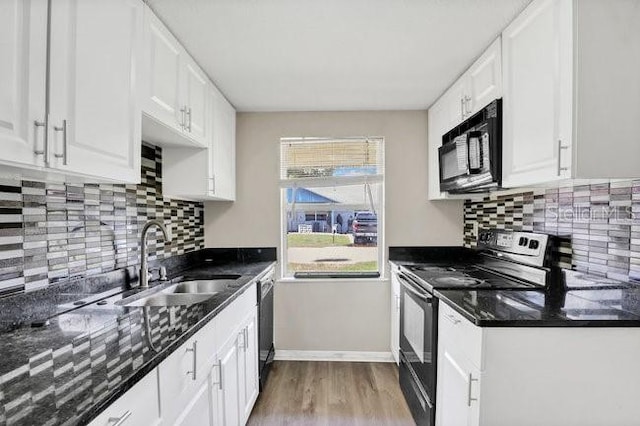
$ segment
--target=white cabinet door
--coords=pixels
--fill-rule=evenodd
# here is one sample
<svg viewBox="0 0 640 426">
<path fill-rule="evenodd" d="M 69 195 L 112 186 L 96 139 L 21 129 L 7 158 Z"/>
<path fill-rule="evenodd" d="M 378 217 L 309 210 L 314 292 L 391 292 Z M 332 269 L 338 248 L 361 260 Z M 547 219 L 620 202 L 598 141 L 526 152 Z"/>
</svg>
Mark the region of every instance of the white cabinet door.
<svg viewBox="0 0 640 426">
<path fill-rule="evenodd" d="M 111 426 L 122 420 L 122 425 L 141 425 L 150 426 L 159 425 L 163 422 L 160 417 L 160 408 L 158 402 L 158 379 L 157 370 L 154 370 L 147 375 L 94 419 L 88 426 Z"/>
<path fill-rule="evenodd" d="M 561 0 L 536 0 L 509 25 L 502 35 L 504 100 L 503 107 L 503 185 L 507 187 L 523 186 L 570 177 L 571 141 L 571 105 L 572 87 L 571 66 L 565 64 L 572 59 L 571 54 L 572 2 Z"/>
<path fill-rule="evenodd" d="M 214 416 L 214 425 L 219 426 L 236 426 L 240 425 L 240 412 L 239 397 L 240 393 L 238 373 L 239 373 L 239 360 L 238 343 L 235 335 L 220 349 L 218 366 L 212 373 L 212 409 Z"/>
<path fill-rule="evenodd" d="M 204 377 L 200 378 L 196 363 L 198 355 L 203 355 L 198 353 L 197 339 L 192 337 L 162 362 L 158 368 L 159 374 L 159 383 L 163 422 L 168 425 L 173 425 L 181 418 L 187 416 L 187 412 L 196 396 L 201 383 L 207 381 Z M 194 374 L 194 367 L 197 369 Z"/>
<path fill-rule="evenodd" d="M 240 354 L 242 362 L 239 375 L 241 395 L 240 400 L 241 414 L 243 423 L 247 421 L 257 398 L 259 393 L 258 370 L 258 347 L 257 324 L 257 311 L 255 308 L 247 320 L 243 329 L 244 337 L 242 347 Z"/>
<path fill-rule="evenodd" d="M 390 322 L 391 328 L 391 340 L 390 345 L 392 354 L 396 364 L 399 364 L 399 345 L 400 309 L 400 283 L 396 272 L 391 274 L 391 307 L 390 305 L 391 318 Z"/>
<path fill-rule="evenodd" d="M 236 184 L 236 134 L 236 111 L 232 106 L 216 88 L 213 92 L 213 125 L 212 144 L 210 150 L 211 160 L 210 164 L 209 189 L 210 195 L 214 196 L 219 199 L 227 200 L 231 201 L 235 200 Z"/>
<path fill-rule="evenodd" d="M 428 168 L 428 196 L 429 200 L 433 200 L 446 199 L 446 193 L 440 192 L 440 179 L 439 148 L 442 144 L 442 137 L 448 130 L 449 120 L 446 99 L 440 98 L 428 111 Z"/>
<path fill-rule="evenodd" d="M 184 89 L 184 107 L 186 108 L 185 123 L 185 130 L 187 135 L 201 146 L 204 147 L 208 146 L 209 141 L 208 114 L 208 99 L 210 95 L 210 85 L 206 76 L 199 68 L 192 59 L 185 55 L 183 59 L 182 70 Z"/>
<path fill-rule="evenodd" d="M 468 105 L 465 101 L 465 97 L 468 92 L 468 80 L 464 78 L 460 78 L 443 96 L 443 101 L 446 105 L 447 115 L 447 121 L 443 133 L 446 133 L 464 121 L 468 115 Z"/>
<path fill-rule="evenodd" d="M 177 426 L 208 426 L 212 425 L 212 417 L 210 400 L 209 383 L 206 379 L 196 390 L 195 394 L 183 412 L 174 424 Z"/>
<path fill-rule="evenodd" d="M 139 93 L 136 73 L 140 65 L 139 61 L 142 44 L 142 25 L 143 11 L 142 4 L 135 0 L 116 0 L 105 2 L 89 2 L 62 0 L 52 3 L 51 15 L 50 94 L 49 140 L 54 157 L 52 161 L 53 167 L 61 170 L 119 182 L 138 182 L 140 178 L 140 147 L 141 142 Z"/>
<path fill-rule="evenodd" d="M 4 161 L 29 165 L 43 165 L 46 111 L 46 53 L 47 31 L 47 0 L 2 0 L 0 4 L 0 161 Z"/>
<path fill-rule="evenodd" d="M 177 40 L 148 7 L 145 7 L 145 31 L 144 60 L 145 78 L 143 82 L 145 86 L 144 94 L 145 98 L 143 104 L 144 113 L 166 126 L 178 132 L 182 132 L 185 118 L 183 109 L 184 105 L 181 98 L 181 89 L 180 85 L 184 50 Z"/>
<path fill-rule="evenodd" d="M 436 412 L 438 426 L 479 426 L 479 408 L 480 373 L 462 356 L 456 354 L 451 348 L 452 342 L 442 342 L 444 348 L 440 351 L 438 374 L 438 393 L 437 398 L 438 404 Z"/>
<path fill-rule="evenodd" d="M 502 75 L 501 38 L 497 38 L 483 54 L 472 66 L 466 74 L 468 81 L 468 87 L 469 93 L 464 97 L 467 104 L 468 115 L 472 115 L 479 111 L 494 100 L 502 97 Z"/>
</svg>

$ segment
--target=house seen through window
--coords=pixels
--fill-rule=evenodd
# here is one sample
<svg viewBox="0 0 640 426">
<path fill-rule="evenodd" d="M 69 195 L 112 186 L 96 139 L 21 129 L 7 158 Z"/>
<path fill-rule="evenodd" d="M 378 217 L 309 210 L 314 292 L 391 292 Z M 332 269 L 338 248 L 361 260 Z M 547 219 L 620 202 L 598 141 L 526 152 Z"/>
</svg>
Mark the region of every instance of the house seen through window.
<svg viewBox="0 0 640 426">
<path fill-rule="evenodd" d="M 359 137 L 338 139 L 318 138 L 281 138 L 281 180 L 284 275 L 301 278 L 318 277 L 379 277 L 381 259 L 384 180 L 384 146 L 382 138 Z"/>
</svg>

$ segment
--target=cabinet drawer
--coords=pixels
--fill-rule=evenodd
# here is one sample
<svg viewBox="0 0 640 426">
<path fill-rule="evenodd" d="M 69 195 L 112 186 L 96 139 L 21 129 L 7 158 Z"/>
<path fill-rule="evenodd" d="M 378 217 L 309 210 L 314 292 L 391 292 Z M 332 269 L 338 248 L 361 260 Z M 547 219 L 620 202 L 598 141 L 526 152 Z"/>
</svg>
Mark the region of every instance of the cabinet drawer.
<svg viewBox="0 0 640 426">
<path fill-rule="evenodd" d="M 216 327 L 216 334 L 215 341 L 216 347 L 220 347 L 228 340 L 229 336 L 235 332 L 240 326 L 242 322 L 246 317 L 257 305 L 257 288 L 255 283 L 248 288 L 234 301 L 215 317 Z"/>
<path fill-rule="evenodd" d="M 158 392 L 158 381 L 157 370 L 156 368 L 140 381 L 105 410 L 88 425 L 93 426 L 110 426 L 121 420 L 122 426 L 149 425 L 156 425 L 160 424 L 160 414 Z"/>
<path fill-rule="evenodd" d="M 481 369 L 482 337 L 482 329 L 473 324 L 445 303 L 441 302 L 439 305 L 438 330 L 438 337 L 439 341 L 447 341 L 449 345 L 453 345 L 459 349 L 475 366 Z"/>
</svg>

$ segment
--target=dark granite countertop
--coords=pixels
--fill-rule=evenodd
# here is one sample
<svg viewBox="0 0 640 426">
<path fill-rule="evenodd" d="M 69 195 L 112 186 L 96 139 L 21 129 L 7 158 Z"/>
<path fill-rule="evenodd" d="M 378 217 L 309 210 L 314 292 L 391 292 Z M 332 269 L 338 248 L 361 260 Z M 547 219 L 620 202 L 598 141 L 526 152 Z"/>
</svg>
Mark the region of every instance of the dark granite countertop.
<svg viewBox="0 0 640 426">
<path fill-rule="evenodd" d="M 640 288 L 577 290 L 549 294 L 542 291 L 500 290 L 435 290 L 433 294 L 475 324 L 482 327 L 640 327 Z"/>
<path fill-rule="evenodd" d="M 434 295 L 457 311 L 476 325 L 484 327 L 640 327 L 640 286 L 629 283 L 620 283 L 627 288 L 589 289 L 564 291 L 472 289 L 433 289 L 425 283 L 425 287 L 433 291 Z M 473 262 L 475 251 L 460 247 L 390 247 L 389 252 L 390 261 L 398 266 L 416 264 L 449 265 L 453 266 Z M 415 278 L 419 278 L 404 269 Z"/>
<path fill-rule="evenodd" d="M 34 294 L 28 294 L 0 300 L 0 424 L 74 425 L 86 423 L 151 371 L 172 352 L 246 290 L 275 263 L 275 249 L 255 249 L 268 252 L 256 255 L 255 250 L 246 252 L 230 250 L 219 252 L 207 248 L 196 255 L 185 256 L 180 264 L 174 259 L 162 263 L 168 266 L 172 282 L 190 279 L 206 279 L 215 275 L 237 274 L 241 277 L 229 282 L 229 287 L 205 302 L 187 306 L 157 307 L 129 307 L 116 304 L 119 300 L 139 293 L 139 289 L 127 290 L 123 280 L 127 272 L 117 271 L 100 278 L 84 279 L 68 283 Z M 167 287 L 171 282 L 155 282 L 154 286 Z M 73 302 L 83 301 L 84 305 L 76 307 Z"/>
</svg>

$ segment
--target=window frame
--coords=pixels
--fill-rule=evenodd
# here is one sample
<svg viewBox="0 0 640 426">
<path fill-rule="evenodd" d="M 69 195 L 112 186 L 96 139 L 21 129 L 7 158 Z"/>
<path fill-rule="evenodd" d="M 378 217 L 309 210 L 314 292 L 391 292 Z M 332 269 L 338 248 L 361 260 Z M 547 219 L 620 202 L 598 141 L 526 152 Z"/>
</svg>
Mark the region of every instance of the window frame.
<svg viewBox="0 0 640 426">
<path fill-rule="evenodd" d="M 331 141 L 336 140 L 360 140 L 373 139 L 380 140 L 381 154 L 382 179 L 380 183 L 380 197 L 377 214 L 377 251 L 378 277 L 366 276 L 342 276 L 330 277 L 328 272 L 327 276 L 309 277 L 296 277 L 292 274 L 288 276 L 288 244 L 287 198 L 286 194 L 287 188 L 279 181 L 278 189 L 280 194 L 280 240 L 281 256 L 279 280 L 285 282 L 315 283 L 324 281 L 337 282 L 351 282 L 356 281 L 363 282 L 382 281 L 386 280 L 387 269 L 384 263 L 386 251 L 386 141 L 383 136 L 369 136 L 357 137 L 352 136 L 348 137 L 281 137 L 278 146 L 278 162 L 280 171 L 282 167 L 282 143 L 287 140 Z M 350 178 L 326 177 L 327 183 L 332 180 L 343 181 L 347 186 Z M 301 184 L 306 179 L 300 178 Z"/>
</svg>

